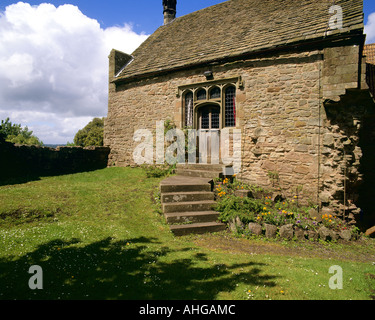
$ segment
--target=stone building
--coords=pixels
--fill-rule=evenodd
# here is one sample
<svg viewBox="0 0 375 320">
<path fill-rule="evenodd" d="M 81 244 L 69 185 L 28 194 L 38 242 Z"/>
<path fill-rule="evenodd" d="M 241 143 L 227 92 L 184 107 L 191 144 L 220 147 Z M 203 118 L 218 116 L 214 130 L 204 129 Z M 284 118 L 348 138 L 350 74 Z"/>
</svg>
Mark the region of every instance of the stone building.
<svg viewBox="0 0 375 320">
<path fill-rule="evenodd" d="M 282 0 L 231 0 L 176 18 L 176 1 L 163 0 L 164 22 L 131 56 L 113 49 L 109 57 L 109 101 L 104 140 L 105 145 L 110 147 L 109 165 L 124 166 L 134 165 L 133 152 L 138 144 L 133 138 L 137 129 L 148 129 L 155 133 L 156 121 L 171 119 L 178 129 L 188 127 L 203 131 L 218 132 L 225 128 L 241 130 L 241 168 L 238 178 L 267 188 L 276 182 L 288 196 L 301 192 L 305 201 L 318 205 L 322 213 L 331 212 L 354 221 L 365 215 L 368 222 L 374 224 L 374 211 L 367 201 L 375 193 L 360 191 L 369 169 L 371 156 L 370 138 L 373 133 L 374 103 L 366 82 L 366 62 L 363 53 L 365 38 L 363 31 L 363 0 Z"/>
</svg>

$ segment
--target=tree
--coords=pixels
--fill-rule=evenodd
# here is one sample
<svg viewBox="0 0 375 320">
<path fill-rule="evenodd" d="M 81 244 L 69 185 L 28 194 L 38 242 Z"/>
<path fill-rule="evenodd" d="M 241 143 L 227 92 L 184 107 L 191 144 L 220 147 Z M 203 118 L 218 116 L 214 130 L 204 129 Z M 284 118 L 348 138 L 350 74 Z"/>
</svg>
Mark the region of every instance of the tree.
<svg viewBox="0 0 375 320">
<path fill-rule="evenodd" d="M 104 119 L 105 118 L 94 118 L 92 121 L 87 124 L 84 128 L 79 130 L 76 134 L 74 138 L 74 145 L 79 146 L 85 147 L 88 146 L 103 146 Z"/>
<path fill-rule="evenodd" d="M 20 144 L 33 145 L 38 145 L 42 146 L 43 142 L 38 139 L 34 134 L 33 136 L 33 131 L 30 131 L 27 126 L 24 128 L 22 128 L 21 124 L 13 124 L 8 117 L 5 121 L 1 119 L 0 131 L 0 135 L 8 142 Z"/>
</svg>

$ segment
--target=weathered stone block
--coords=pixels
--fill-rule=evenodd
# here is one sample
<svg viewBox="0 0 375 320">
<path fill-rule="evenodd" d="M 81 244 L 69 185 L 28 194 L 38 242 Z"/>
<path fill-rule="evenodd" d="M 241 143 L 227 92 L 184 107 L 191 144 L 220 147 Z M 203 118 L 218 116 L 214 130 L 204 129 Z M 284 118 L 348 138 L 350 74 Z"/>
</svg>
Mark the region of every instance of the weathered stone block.
<svg viewBox="0 0 375 320">
<path fill-rule="evenodd" d="M 331 233 L 329 229 L 324 226 L 322 226 L 318 229 L 318 233 L 321 240 L 325 241 L 329 239 L 330 239 L 331 235 Z"/>
<path fill-rule="evenodd" d="M 330 234 L 331 240 L 338 240 L 339 238 L 339 233 L 333 230 L 330 230 Z"/>
<path fill-rule="evenodd" d="M 375 226 L 372 227 L 366 230 L 365 235 L 367 236 L 374 237 L 375 235 Z"/>
<path fill-rule="evenodd" d="M 260 224 L 256 223 L 249 223 L 248 227 L 252 235 L 253 234 L 258 236 L 262 234 L 262 226 Z"/>
<path fill-rule="evenodd" d="M 314 230 L 310 230 L 306 233 L 308 233 L 308 239 L 311 240 L 315 241 L 319 238 L 319 234 L 315 231 Z"/>
<path fill-rule="evenodd" d="M 323 135 L 323 145 L 327 147 L 333 147 L 334 145 L 334 135 L 331 133 L 327 133 Z"/>
<path fill-rule="evenodd" d="M 349 229 L 345 230 L 342 230 L 339 235 L 341 236 L 339 237 L 347 241 L 350 241 L 352 236 L 351 230 L 347 230 Z"/>
<path fill-rule="evenodd" d="M 293 224 L 289 224 L 281 226 L 279 231 L 280 237 L 286 239 L 291 240 L 293 237 L 294 233 L 293 228 Z"/>
<path fill-rule="evenodd" d="M 322 218 L 318 211 L 319 210 L 317 210 L 313 208 L 310 208 L 308 212 L 311 219 L 316 220 L 314 221 L 321 222 L 322 220 Z"/>
<path fill-rule="evenodd" d="M 276 237 L 277 227 L 274 225 L 267 224 L 263 225 L 265 226 L 265 234 L 267 238 L 274 238 Z"/>
<path fill-rule="evenodd" d="M 300 240 L 305 240 L 305 232 L 304 230 L 300 228 L 296 228 L 295 232 L 294 232 L 297 239 Z"/>
<path fill-rule="evenodd" d="M 232 232 L 236 232 L 239 228 L 240 229 L 244 227 L 244 225 L 238 216 L 235 218 L 234 218 L 230 221 L 229 222 L 229 228 Z"/>
<path fill-rule="evenodd" d="M 253 195 L 251 191 L 249 190 L 244 190 L 240 189 L 242 190 L 235 190 L 234 195 L 240 197 L 244 198 L 245 197 L 253 197 Z"/>
</svg>

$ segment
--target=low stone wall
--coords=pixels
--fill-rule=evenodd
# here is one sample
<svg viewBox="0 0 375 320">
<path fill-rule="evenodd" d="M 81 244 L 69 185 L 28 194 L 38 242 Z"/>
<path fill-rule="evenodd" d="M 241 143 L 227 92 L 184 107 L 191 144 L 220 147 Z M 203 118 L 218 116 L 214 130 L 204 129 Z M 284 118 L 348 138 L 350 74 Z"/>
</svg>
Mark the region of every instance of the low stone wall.
<svg viewBox="0 0 375 320">
<path fill-rule="evenodd" d="M 47 147 L 16 145 L 6 142 L 0 140 L 0 182 L 14 178 L 46 176 L 73 173 L 94 170 L 107 167 L 108 157 L 110 151 L 109 147 L 57 147 L 56 149 Z"/>
<path fill-rule="evenodd" d="M 352 230 L 348 229 L 339 231 L 335 231 L 324 226 L 321 226 L 315 230 L 304 230 L 291 224 L 282 225 L 278 227 L 278 226 L 266 223 L 262 224 L 252 222 L 245 226 L 238 218 L 232 220 L 228 226 L 231 231 L 235 232 L 239 230 L 246 230 L 248 234 L 256 236 L 264 236 L 267 238 L 276 238 L 277 234 L 281 239 L 290 240 L 294 239 L 301 240 L 310 240 L 315 241 L 319 239 L 324 241 L 331 240 L 337 240 L 341 239 L 346 241 L 355 240 L 357 239 L 357 234 L 352 232 Z"/>
</svg>

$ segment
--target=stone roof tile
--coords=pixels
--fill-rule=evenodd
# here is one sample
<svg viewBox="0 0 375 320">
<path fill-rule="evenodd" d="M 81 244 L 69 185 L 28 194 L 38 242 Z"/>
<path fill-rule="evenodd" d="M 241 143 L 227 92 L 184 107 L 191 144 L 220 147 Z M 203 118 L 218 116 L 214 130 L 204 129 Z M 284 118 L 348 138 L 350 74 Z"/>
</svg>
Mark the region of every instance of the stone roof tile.
<svg viewBox="0 0 375 320">
<path fill-rule="evenodd" d="M 177 18 L 171 23 L 160 27 L 133 52 L 134 61 L 125 68 L 116 80 L 135 77 L 141 75 L 180 68 L 221 59 L 239 56 L 262 50 L 276 48 L 290 44 L 321 39 L 330 35 L 337 36 L 347 33 L 363 33 L 363 0 L 261 0 L 230 0 Z M 329 9 L 335 3 L 343 8 L 343 29 L 331 31 L 329 27 L 329 20 L 331 16 Z"/>
<path fill-rule="evenodd" d="M 364 50 L 363 55 L 367 56 L 366 57 L 366 62 L 371 64 L 375 64 L 375 43 L 373 44 L 369 44 L 364 46 Z"/>
</svg>

